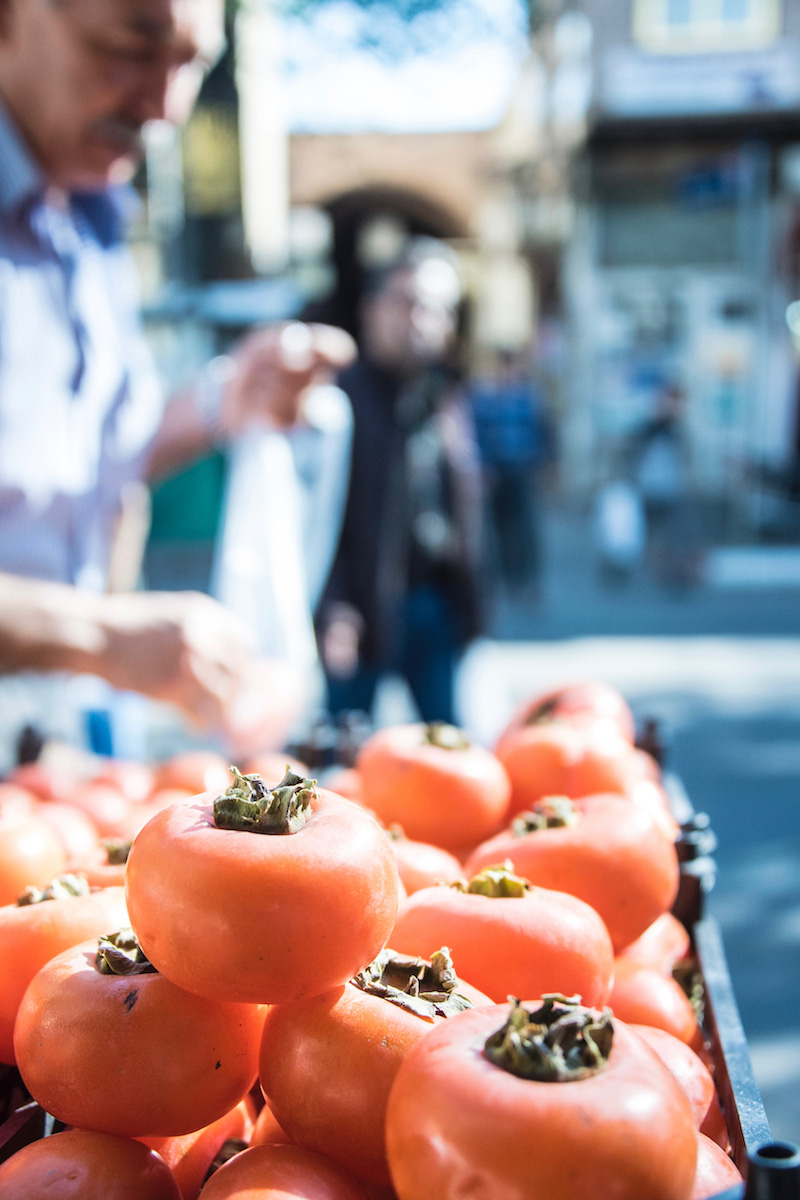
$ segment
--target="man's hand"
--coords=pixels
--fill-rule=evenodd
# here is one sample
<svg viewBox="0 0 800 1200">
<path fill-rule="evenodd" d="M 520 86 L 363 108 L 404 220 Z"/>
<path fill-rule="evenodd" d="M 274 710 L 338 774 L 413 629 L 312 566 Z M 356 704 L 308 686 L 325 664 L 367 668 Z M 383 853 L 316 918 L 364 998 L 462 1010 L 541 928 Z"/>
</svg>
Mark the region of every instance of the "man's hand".
<svg viewBox="0 0 800 1200">
<path fill-rule="evenodd" d="M 195 724 L 213 728 L 225 726 L 254 653 L 245 624 L 217 602 L 199 592 L 163 593 L 152 592 L 98 597 L 96 601 L 99 625 L 103 636 L 95 670 L 116 687 L 140 692 L 153 698 L 175 704 Z"/>
<path fill-rule="evenodd" d="M 291 322 L 256 330 L 244 338 L 233 351 L 231 377 L 225 388 L 220 416 L 223 429 L 230 436 L 236 435 L 252 418 L 264 418 L 279 427 L 287 428 L 295 424 L 300 416 L 303 395 L 309 388 L 330 380 L 333 375 L 350 364 L 356 356 L 356 344 L 344 330 L 328 325 Z"/>
<path fill-rule="evenodd" d="M 254 667 L 254 653 L 246 627 L 238 617 L 207 596 L 197 593 L 136 593 L 105 595 L 85 592 L 66 585 L 0 574 L 0 671 L 35 669 L 100 675 L 118 688 L 129 689 L 177 705 L 192 722 L 223 730 L 231 726 L 231 715 Z"/>
</svg>

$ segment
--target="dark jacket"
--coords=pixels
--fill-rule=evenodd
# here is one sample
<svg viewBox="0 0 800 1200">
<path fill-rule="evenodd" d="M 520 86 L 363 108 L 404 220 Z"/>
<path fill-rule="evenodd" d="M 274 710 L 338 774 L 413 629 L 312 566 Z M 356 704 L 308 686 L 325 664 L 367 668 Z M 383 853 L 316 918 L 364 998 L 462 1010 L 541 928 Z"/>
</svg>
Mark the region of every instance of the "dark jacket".
<svg viewBox="0 0 800 1200">
<path fill-rule="evenodd" d="M 323 627 L 331 604 L 343 601 L 355 607 L 364 622 L 360 656 L 365 663 L 384 663 L 390 655 L 404 596 L 412 586 L 434 586 L 446 599 L 452 612 L 456 642 L 464 644 L 478 633 L 478 588 L 480 491 L 476 445 L 469 413 L 442 372 L 429 371 L 410 382 L 401 380 L 362 358 L 340 376 L 339 384 L 352 400 L 354 431 L 350 486 L 340 541 L 326 592 L 319 610 L 319 625 Z"/>
</svg>

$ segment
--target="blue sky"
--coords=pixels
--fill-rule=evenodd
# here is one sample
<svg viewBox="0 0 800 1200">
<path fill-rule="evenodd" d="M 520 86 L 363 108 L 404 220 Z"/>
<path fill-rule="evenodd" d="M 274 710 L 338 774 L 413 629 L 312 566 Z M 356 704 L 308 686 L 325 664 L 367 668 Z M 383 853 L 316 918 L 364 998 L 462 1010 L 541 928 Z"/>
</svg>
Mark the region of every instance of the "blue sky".
<svg viewBox="0 0 800 1200">
<path fill-rule="evenodd" d="M 335 0 L 321 9 L 312 21 L 289 18 L 284 23 L 282 54 L 289 126 L 293 132 L 343 132 L 373 130 L 398 132 L 443 131 L 489 128 L 496 123 L 503 111 L 526 47 L 524 16 L 519 0 L 454 0 L 445 11 L 419 16 L 410 31 L 388 8 L 378 16 L 374 9 L 366 12 L 347 0 Z M 378 50 L 363 47 L 377 33 Z"/>
</svg>

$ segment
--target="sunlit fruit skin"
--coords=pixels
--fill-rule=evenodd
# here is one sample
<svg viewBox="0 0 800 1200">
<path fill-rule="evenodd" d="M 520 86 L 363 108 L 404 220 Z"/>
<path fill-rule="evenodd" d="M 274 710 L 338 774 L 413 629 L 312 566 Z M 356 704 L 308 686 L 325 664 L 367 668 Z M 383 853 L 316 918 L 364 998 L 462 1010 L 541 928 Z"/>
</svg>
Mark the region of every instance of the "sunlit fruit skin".
<svg viewBox="0 0 800 1200">
<path fill-rule="evenodd" d="M 199 1194 L 209 1169 L 224 1143 L 229 1140 L 249 1142 L 254 1128 L 254 1100 L 249 1096 L 216 1121 L 192 1133 L 176 1137 L 145 1137 L 138 1139 L 157 1152 L 169 1167 L 179 1187 L 182 1200 L 195 1200 Z"/>
<path fill-rule="evenodd" d="M 466 846 L 473 846 L 500 828 L 508 809 L 510 786 L 506 773 L 498 759 L 484 747 L 472 745 L 462 749 L 450 749 L 425 742 L 425 726 L 420 723 L 380 729 L 364 743 L 358 755 L 357 766 L 361 782 L 361 802 L 375 813 L 385 825 L 400 824 L 409 838 L 457 851 Z"/>
<path fill-rule="evenodd" d="M 152 1135 L 171 1136 L 189 1133 L 211 1123 L 230 1110 L 247 1094 L 255 1080 L 264 1012 L 258 1006 L 214 1001 L 186 993 L 159 974 L 128 976 L 100 974 L 95 967 L 96 939 L 72 948 L 55 957 L 34 976 L 20 1004 L 13 1040 L 17 1063 L 25 1085 L 40 1105 L 65 1124 L 133 1137 Z"/>
<path fill-rule="evenodd" d="M 701 1043 L 701 1036 L 691 1003 L 677 982 L 659 971 L 619 955 L 614 964 L 614 983 L 608 1003 L 617 1017 L 629 1024 L 640 1024 L 662 1029 L 696 1049 Z"/>
<path fill-rule="evenodd" d="M 615 730 L 629 742 L 633 743 L 635 736 L 635 721 L 627 702 L 619 691 L 606 683 L 591 681 L 576 681 L 528 698 L 518 707 L 505 728 L 504 734 L 528 725 L 555 721 L 582 727 L 599 723 Z"/>
<path fill-rule="evenodd" d="M 692 1049 L 673 1035 L 662 1029 L 644 1025 L 630 1025 L 631 1029 L 644 1039 L 663 1061 L 681 1086 L 690 1102 L 697 1128 L 725 1148 L 728 1144 L 728 1135 L 713 1079 L 706 1065 Z"/>
<path fill-rule="evenodd" d="M 551 723 L 546 725 L 532 725 L 512 729 L 501 737 L 495 748 L 495 753 L 504 766 L 511 784 L 511 797 L 508 810 L 509 817 L 530 808 L 545 795 L 568 794 L 567 787 L 570 769 L 580 756 L 584 742 L 582 732 L 567 724 Z"/>
<path fill-rule="evenodd" d="M 258 1003 L 280 1003 L 321 992 L 345 982 L 378 954 L 387 941 L 397 912 L 399 882 L 393 852 L 384 831 L 370 812 L 321 788 L 311 802 L 309 819 L 298 832 L 273 836 L 216 828 L 213 816 L 214 792 L 158 812 L 137 835 L 128 860 L 125 885 L 130 917 L 145 955 L 160 972 L 187 991 L 220 999 Z"/>
<path fill-rule="evenodd" d="M 123 887 L 115 887 L 81 896 L 49 900 L 21 907 L 10 905 L 0 908 L 0 1062 L 13 1065 L 15 1061 L 13 1037 L 18 1008 L 27 987 L 37 972 L 51 959 L 63 951 L 91 937 L 98 937 L 128 924 Z"/>
<path fill-rule="evenodd" d="M 573 803 L 574 824 L 536 830 L 518 837 L 511 827 L 480 845 L 464 866 L 468 877 L 495 863 L 510 860 L 516 873 L 536 885 L 577 896 L 597 910 L 608 928 L 616 953 L 640 935 L 657 917 L 671 908 L 678 891 L 679 866 L 675 847 L 663 834 L 648 813 L 619 796 L 598 794 Z"/>
<path fill-rule="evenodd" d="M 465 872 L 463 866 L 454 855 L 440 847 L 403 837 L 398 837 L 391 840 L 401 880 L 408 895 L 427 887 L 434 886 L 440 882 L 450 883 L 462 878 Z"/>
<path fill-rule="evenodd" d="M 215 751 L 199 749 L 179 753 L 158 764 L 154 769 L 152 786 L 154 791 L 169 788 L 185 789 L 195 796 L 211 790 L 218 794 L 230 785 L 231 779 L 228 763 Z"/>
<path fill-rule="evenodd" d="M 200 1200 L 367 1200 L 366 1194 L 356 1179 L 335 1163 L 314 1151 L 300 1146 L 280 1144 L 270 1144 L 250 1148 L 235 1156 L 212 1175 L 202 1190 Z"/>
<path fill-rule="evenodd" d="M 385 1112 L 390 1088 L 406 1052 L 445 1018 L 437 1016 L 430 1021 L 348 983 L 341 989 L 289 1005 L 272 1006 L 267 1014 L 260 1052 L 259 1080 L 277 1122 L 291 1140 L 327 1155 L 360 1178 L 377 1183 L 391 1182 L 385 1152 Z M 488 1004 L 488 998 L 466 984 L 456 989 L 476 1004 Z"/>
<path fill-rule="evenodd" d="M 66 868 L 67 856 L 62 841 L 54 829 L 35 812 L 26 813 L 8 808 L 4 813 L 0 812 L 0 905 L 12 904 L 27 886 L 45 887 Z"/>
<path fill-rule="evenodd" d="M 743 1184 L 744 1180 L 735 1164 L 720 1145 L 702 1133 L 697 1133 L 697 1162 L 695 1178 L 690 1200 L 712 1200 L 728 1190 Z"/>
<path fill-rule="evenodd" d="M 182 1200 L 178 1186 L 169 1168 L 157 1153 L 138 1141 L 93 1131 L 75 1129 L 61 1132 L 26 1145 L 0 1166 L 0 1197 L 4 1200 Z"/>
<path fill-rule="evenodd" d="M 488 1061 L 482 1050 L 486 1039 L 506 1022 L 507 1004 L 464 1012 L 435 1030 L 410 1051 L 401 1066 L 390 1095 L 387 1114 L 387 1152 L 398 1200 L 417 1200 L 424 1195 L 449 1200 L 611 1200 L 689 1200 L 696 1156 L 695 1132 L 687 1099 L 657 1057 L 619 1022 L 614 1022 L 614 1044 L 606 1067 L 589 1078 L 553 1083 L 521 1079 Z"/>
<path fill-rule="evenodd" d="M 522 898 L 492 898 L 441 886 L 418 891 L 403 904 L 391 937 L 391 946 L 400 952 L 428 958 L 443 945 L 449 948 L 460 977 L 500 1004 L 510 995 L 525 999 L 553 992 L 581 996 L 588 1006 L 604 1005 L 609 995 L 613 971 L 613 950 L 608 932 L 600 916 L 586 903 L 565 893 L 534 887 Z"/>
<path fill-rule="evenodd" d="M 644 932 L 621 952 L 625 957 L 654 968 L 670 976 L 674 966 L 690 952 L 690 937 L 684 925 L 671 913 L 667 912 L 658 917 Z"/>
</svg>

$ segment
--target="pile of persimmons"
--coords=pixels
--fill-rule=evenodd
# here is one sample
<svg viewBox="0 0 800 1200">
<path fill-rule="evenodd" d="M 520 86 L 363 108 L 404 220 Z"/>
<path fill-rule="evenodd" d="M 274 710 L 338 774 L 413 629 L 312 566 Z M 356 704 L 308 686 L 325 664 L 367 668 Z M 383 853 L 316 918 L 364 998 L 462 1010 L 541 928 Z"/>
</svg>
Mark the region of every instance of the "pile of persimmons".
<svg viewBox="0 0 800 1200">
<path fill-rule="evenodd" d="M 655 760 L 634 745 L 634 721 L 622 696 L 605 685 L 581 683 L 532 699 L 515 715 L 491 753 L 450 725 L 386 727 L 365 741 L 353 770 L 340 770 L 318 786 L 301 764 L 267 756 L 234 770 L 212 753 L 183 754 L 156 768 L 121 762 L 72 780 L 40 763 L 17 768 L 0 788 L 0 1063 L 64 1129 L 24 1146 L 0 1164 L 0 1200 L 536 1200 L 707 1200 L 739 1182 L 695 1009 L 673 974 L 690 952 L 688 933 L 671 914 L 679 883 L 675 824 Z"/>
</svg>

